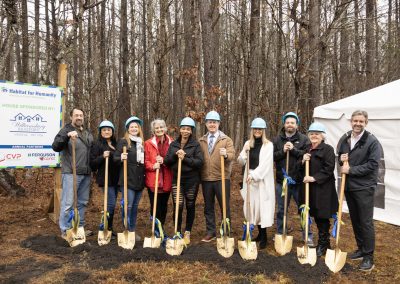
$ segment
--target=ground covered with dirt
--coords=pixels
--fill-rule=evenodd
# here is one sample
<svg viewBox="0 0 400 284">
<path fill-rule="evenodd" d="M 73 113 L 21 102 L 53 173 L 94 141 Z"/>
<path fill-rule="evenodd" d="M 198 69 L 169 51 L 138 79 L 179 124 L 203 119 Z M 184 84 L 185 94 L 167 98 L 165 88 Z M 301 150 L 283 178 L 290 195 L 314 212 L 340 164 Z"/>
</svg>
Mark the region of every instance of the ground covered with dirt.
<svg viewBox="0 0 400 284">
<path fill-rule="evenodd" d="M 376 239 L 375 269 L 368 274 L 357 270 L 359 262 L 348 260 L 345 266 L 339 273 L 333 274 L 326 266 L 323 258 L 318 260 L 316 266 L 302 265 L 297 260 L 296 247 L 302 247 L 299 220 L 295 213 L 295 206 L 291 203 L 289 223 L 294 230 L 290 234 L 294 236 L 292 252 L 284 256 L 277 256 L 272 239 L 276 228 L 268 228 L 268 245 L 266 249 L 259 251 L 257 261 L 244 261 L 236 250 L 233 256 L 226 259 L 218 254 L 215 242 L 205 243 L 200 242 L 205 233 L 204 206 L 201 189 L 197 200 L 196 217 L 191 243 L 180 256 L 171 256 L 166 253 L 164 248 L 155 249 L 143 248 L 143 241 L 136 242 L 134 250 L 125 250 L 119 247 L 115 238 L 109 245 L 100 247 L 97 243 L 97 228 L 101 217 L 102 203 L 102 193 L 96 186 L 92 187 L 91 201 L 87 213 L 87 229 L 93 230 L 95 234 L 87 238 L 86 244 L 71 248 L 60 236 L 58 226 L 47 217 L 47 209 L 53 186 L 53 175 L 50 169 L 34 170 L 16 170 L 18 181 L 28 190 L 25 197 L 14 198 L 4 195 L 0 197 L 1 212 L 0 217 L 0 282 L 11 283 L 125 283 L 133 282 L 144 283 L 181 283 L 185 282 L 206 283 L 261 283 L 280 282 L 284 283 L 357 282 L 390 282 L 395 283 L 400 281 L 400 240 L 396 237 L 400 231 L 399 227 L 375 221 Z M 241 236 L 241 225 L 243 221 L 242 202 L 239 192 L 240 169 L 235 167 L 233 175 L 231 201 L 233 236 L 236 242 Z M 147 193 L 144 193 L 140 205 L 137 232 L 141 237 L 150 236 L 149 205 Z M 349 252 L 354 251 L 355 243 L 348 214 L 344 214 L 345 225 L 342 227 L 341 250 Z M 172 206 L 170 202 L 166 232 L 173 233 Z M 118 207 L 116 216 L 115 229 L 118 233 L 123 231 Z M 317 229 L 313 226 L 314 234 Z"/>
</svg>

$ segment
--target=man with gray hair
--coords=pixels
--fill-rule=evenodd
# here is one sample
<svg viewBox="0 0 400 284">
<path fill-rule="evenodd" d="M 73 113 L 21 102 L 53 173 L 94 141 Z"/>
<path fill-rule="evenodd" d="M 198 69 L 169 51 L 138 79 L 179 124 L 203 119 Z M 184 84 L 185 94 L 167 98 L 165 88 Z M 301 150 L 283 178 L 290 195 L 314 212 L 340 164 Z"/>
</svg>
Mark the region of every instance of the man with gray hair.
<svg viewBox="0 0 400 284">
<path fill-rule="evenodd" d="M 349 211 L 355 237 L 357 243 L 358 249 L 348 256 L 353 260 L 363 259 L 358 268 L 363 271 L 371 271 L 374 267 L 373 255 L 375 247 L 375 236 L 373 220 L 374 200 L 374 193 L 377 186 L 378 178 L 379 161 L 381 156 L 381 152 L 379 142 L 376 137 L 364 129 L 368 123 L 368 115 L 366 111 L 358 110 L 352 113 L 351 122 L 352 130 L 344 134 L 340 140 L 337 147 L 338 151 L 339 163 L 341 167 L 341 173 L 347 174 L 345 190 L 345 196 Z"/>
</svg>

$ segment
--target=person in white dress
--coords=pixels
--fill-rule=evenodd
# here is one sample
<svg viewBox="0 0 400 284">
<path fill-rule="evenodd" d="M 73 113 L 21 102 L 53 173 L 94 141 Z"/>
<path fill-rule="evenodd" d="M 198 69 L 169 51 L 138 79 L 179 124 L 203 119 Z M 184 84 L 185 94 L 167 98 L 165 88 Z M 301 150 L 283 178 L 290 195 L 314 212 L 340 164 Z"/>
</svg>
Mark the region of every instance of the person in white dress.
<svg viewBox="0 0 400 284">
<path fill-rule="evenodd" d="M 249 218 L 250 223 L 258 226 L 259 234 L 254 240 L 260 242 L 259 249 L 264 249 L 267 244 L 267 233 L 266 228 L 272 226 L 274 222 L 275 196 L 273 162 L 273 143 L 267 139 L 266 134 L 267 123 L 261 118 L 255 118 L 251 124 L 250 140 L 246 141 L 242 150 L 237 160 L 242 166 L 249 162 L 249 167 L 246 167 L 243 178 L 243 187 L 240 191 L 244 201 L 244 212 L 246 219 Z M 250 186 L 250 211 L 251 216 L 246 216 L 247 208 L 246 196 L 248 188 L 248 183 Z M 249 168 L 249 173 L 247 173 L 247 168 Z"/>
</svg>

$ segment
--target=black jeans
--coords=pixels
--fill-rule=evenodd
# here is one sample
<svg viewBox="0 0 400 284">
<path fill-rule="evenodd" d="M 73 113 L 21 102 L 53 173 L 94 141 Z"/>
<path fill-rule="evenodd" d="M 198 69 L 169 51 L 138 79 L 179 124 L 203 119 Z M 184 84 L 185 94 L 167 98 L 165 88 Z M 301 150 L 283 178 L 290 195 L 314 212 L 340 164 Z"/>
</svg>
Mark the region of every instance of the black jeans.
<svg viewBox="0 0 400 284">
<path fill-rule="evenodd" d="M 157 202 L 156 217 L 161 223 L 163 227 L 166 219 L 166 218 L 168 206 L 168 200 L 170 195 L 170 191 L 165 193 L 158 193 Z M 150 201 L 150 216 L 154 215 L 153 214 L 154 195 L 156 194 L 149 189 L 148 188 L 148 193 Z"/>
<path fill-rule="evenodd" d="M 189 182 L 181 181 L 181 186 L 180 188 L 179 201 L 178 222 L 177 231 L 181 233 L 182 217 L 184 202 L 186 205 L 186 209 L 187 213 L 186 218 L 186 224 L 185 231 L 191 231 L 194 222 L 195 216 L 195 205 L 198 192 L 198 183 Z M 173 202 L 174 206 L 173 217 L 175 223 L 175 217 L 177 189 L 177 185 L 173 183 L 172 190 Z"/>
<path fill-rule="evenodd" d="M 214 207 L 215 201 L 215 197 L 217 198 L 220 208 L 222 217 L 222 185 L 221 181 L 202 181 L 202 188 L 205 206 L 204 208 L 204 212 L 206 220 L 206 225 L 207 235 L 216 236 L 215 211 Z M 226 206 L 226 217 L 230 219 L 230 180 L 225 179 L 225 184 Z"/>
<path fill-rule="evenodd" d="M 345 193 L 346 200 L 349 210 L 351 220 L 355 237 L 357 244 L 359 250 L 361 250 L 364 256 L 373 256 L 375 245 L 375 234 L 373 221 L 374 201 L 374 194 L 375 188 L 371 187 L 355 191 L 350 191 L 346 190 Z"/>
</svg>

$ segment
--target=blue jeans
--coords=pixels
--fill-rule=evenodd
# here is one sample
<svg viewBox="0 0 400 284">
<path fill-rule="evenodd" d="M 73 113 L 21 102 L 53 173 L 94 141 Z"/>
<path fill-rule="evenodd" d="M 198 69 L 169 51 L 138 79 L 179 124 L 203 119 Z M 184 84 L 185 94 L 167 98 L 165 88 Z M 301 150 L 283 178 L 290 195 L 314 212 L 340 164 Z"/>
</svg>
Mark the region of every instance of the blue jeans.
<svg viewBox="0 0 400 284">
<path fill-rule="evenodd" d="M 117 198 L 119 190 L 117 186 L 110 186 L 108 187 L 107 202 L 107 212 L 109 213 L 108 224 L 108 229 L 111 230 L 112 230 L 113 224 L 113 218 L 117 200 Z M 102 188 L 103 192 L 104 194 L 104 188 Z"/>
<path fill-rule="evenodd" d="M 137 215 L 138 207 L 142 194 L 142 190 L 136 191 L 128 188 L 128 209 L 127 207 L 128 213 L 128 229 L 130 232 L 134 232 L 136 227 Z M 124 194 L 123 187 L 121 189 L 122 194 L 122 198 L 124 198 Z M 123 221 L 122 219 L 123 223 L 124 225 L 124 219 Z"/>
<path fill-rule="evenodd" d="M 278 183 L 276 183 L 276 195 L 278 207 L 277 216 L 276 215 L 277 221 L 277 230 L 278 234 L 282 234 L 283 230 L 283 226 L 284 204 L 284 197 L 282 197 L 282 184 Z M 296 203 L 298 209 L 298 211 L 301 204 L 299 204 L 299 192 L 302 188 L 302 184 L 298 184 L 294 185 L 289 185 L 288 188 L 287 195 L 287 208 L 289 208 L 291 197 L 293 197 L 293 198 Z M 312 239 L 313 235 L 311 231 L 311 223 L 309 226 L 309 232 L 308 236 Z M 287 226 L 287 221 L 286 224 Z"/>
<path fill-rule="evenodd" d="M 74 201 L 73 178 L 73 174 L 62 174 L 62 189 L 60 209 L 59 224 L 61 231 L 65 232 L 66 230 L 71 228 L 70 212 L 74 209 Z M 85 226 L 85 210 L 87 206 L 89 200 L 90 186 L 90 175 L 77 175 L 77 206 L 79 214 L 80 220 L 79 226 Z"/>
</svg>

